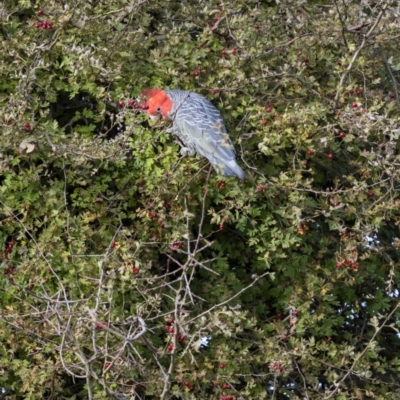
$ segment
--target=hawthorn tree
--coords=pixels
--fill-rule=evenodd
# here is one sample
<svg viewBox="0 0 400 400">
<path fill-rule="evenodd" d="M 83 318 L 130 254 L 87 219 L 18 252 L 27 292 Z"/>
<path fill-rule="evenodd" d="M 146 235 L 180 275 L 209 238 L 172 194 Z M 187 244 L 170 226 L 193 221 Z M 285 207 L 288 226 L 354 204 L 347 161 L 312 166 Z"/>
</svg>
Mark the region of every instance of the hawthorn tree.
<svg viewBox="0 0 400 400">
<path fill-rule="evenodd" d="M 318 399 L 397 399 L 400 394 L 399 304 L 398 277 L 400 238 L 399 147 L 400 7 L 398 1 L 288 1 L 140 0 L 37 2 L 4 0 L 0 5 L 0 36 L 2 47 L 0 73 L 0 283 L 0 397 L 10 399 Z M 204 94 L 220 109 L 237 150 L 239 162 L 250 177 L 245 181 L 217 176 L 203 157 L 182 158 L 166 124 L 151 125 L 136 99 L 144 87 L 181 88 Z"/>
</svg>

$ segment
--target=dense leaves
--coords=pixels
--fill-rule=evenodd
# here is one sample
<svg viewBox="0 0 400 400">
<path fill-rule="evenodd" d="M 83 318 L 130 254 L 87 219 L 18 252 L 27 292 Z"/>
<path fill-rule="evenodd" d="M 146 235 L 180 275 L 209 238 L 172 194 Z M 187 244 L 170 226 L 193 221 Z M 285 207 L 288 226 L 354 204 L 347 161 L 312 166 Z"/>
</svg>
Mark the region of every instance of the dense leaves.
<svg viewBox="0 0 400 400">
<path fill-rule="evenodd" d="M 243 1 L 91 1 L 30 3 L 7 0 L 0 5 L 0 33 L 2 60 L 0 67 L 0 305 L 0 386 L 8 399 L 129 399 L 357 399 L 362 398 L 395 399 L 400 395 L 399 305 L 398 276 L 400 237 L 399 101 L 400 53 L 397 45 L 400 7 L 396 1 L 365 2 Z M 245 181 L 217 176 L 204 158 L 182 157 L 165 124 L 152 125 L 135 100 L 144 87 L 182 88 L 202 93 L 220 109 L 238 153 L 238 161 L 251 177 Z"/>
</svg>

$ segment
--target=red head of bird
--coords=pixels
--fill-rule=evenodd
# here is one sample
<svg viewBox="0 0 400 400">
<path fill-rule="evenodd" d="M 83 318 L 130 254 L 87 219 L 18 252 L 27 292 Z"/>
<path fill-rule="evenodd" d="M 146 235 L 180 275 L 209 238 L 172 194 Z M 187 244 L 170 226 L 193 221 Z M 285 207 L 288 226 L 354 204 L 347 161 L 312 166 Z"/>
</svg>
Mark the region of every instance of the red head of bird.
<svg viewBox="0 0 400 400">
<path fill-rule="evenodd" d="M 140 97 L 142 105 L 146 105 L 147 112 L 152 119 L 157 119 L 161 116 L 168 118 L 173 107 L 173 103 L 172 99 L 168 96 L 166 92 L 161 89 L 144 89 L 141 94 Z"/>
</svg>

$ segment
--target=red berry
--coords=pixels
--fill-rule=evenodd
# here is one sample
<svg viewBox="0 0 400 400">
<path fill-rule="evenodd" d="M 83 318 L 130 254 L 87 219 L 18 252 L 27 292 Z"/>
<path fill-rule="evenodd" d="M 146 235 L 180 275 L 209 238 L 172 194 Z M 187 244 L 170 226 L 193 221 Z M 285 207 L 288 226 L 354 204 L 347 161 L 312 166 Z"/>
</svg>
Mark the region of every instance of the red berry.
<svg viewBox="0 0 400 400">
<path fill-rule="evenodd" d="M 189 197 L 188 195 L 188 200 L 191 201 L 195 200 L 194 199 L 194 198 L 191 194 Z"/>
<path fill-rule="evenodd" d="M 35 28 L 41 28 L 43 26 L 42 22 L 38 22 L 35 24 Z"/>
<path fill-rule="evenodd" d="M 164 328 L 165 330 L 169 332 L 170 330 L 170 326 L 169 325 L 165 325 Z"/>
<path fill-rule="evenodd" d="M 110 362 L 106 362 L 104 365 L 104 369 L 108 369 L 110 367 L 111 363 Z"/>
<path fill-rule="evenodd" d="M 139 272 L 139 268 L 135 267 L 132 268 L 132 273 L 134 274 L 138 274 Z"/>
<path fill-rule="evenodd" d="M 174 347 L 174 346 L 175 345 L 171 344 L 167 346 L 167 350 L 169 351 L 173 351 Z"/>
<path fill-rule="evenodd" d="M 361 94 L 361 90 L 356 90 L 355 94 L 356 92 L 356 95 L 360 96 L 359 95 Z"/>
<path fill-rule="evenodd" d="M 168 324 L 172 324 L 174 321 L 174 319 L 173 318 L 169 318 L 167 321 Z"/>
<path fill-rule="evenodd" d="M 389 95 L 390 99 L 394 99 L 395 98 L 395 94 L 391 93 Z"/>
<path fill-rule="evenodd" d="M 196 69 L 193 73 L 194 76 L 198 76 L 199 75 L 199 71 L 197 70 Z"/>
<path fill-rule="evenodd" d="M 343 138 L 347 135 L 343 132 L 340 132 L 339 137 L 341 138 Z"/>
<path fill-rule="evenodd" d="M 352 108 L 357 108 L 358 107 L 358 103 L 357 102 L 353 102 L 352 104 Z"/>
<path fill-rule="evenodd" d="M 214 89 L 213 89 L 210 91 L 212 95 L 214 95 L 218 93 L 218 90 Z"/>
<path fill-rule="evenodd" d="M 296 308 L 293 312 L 294 315 L 298 315 L 299 312 Z"/>
<path fill-rule="evenodd" d="M 333 155 L 334 154 L 330 153 L 327 155 L 328 159 L 333 159 Z"/>
<path fill-rule="evenodd" d="M 273 110 L 269 107 L 267 107 L 266 110 L 267 113 L 269 113 Z"/>
<path fill-rule="evenodd" d="M 331 338 L 328 338 L 327 341 L 327 343 L 331 343 Z"/>
<path fill-rule="evenodd" d="M 183 242 L 176 242 L 172 244 L 172 248 L 175 249 L 179 249 L 183 244 Z"/>
<path fill-rule="evenodd" d="M 222 50 L 221 53 L 222 56 L 225 56 L 227 54 L 226 50 Z"/>
<path fill-rule="evenodd" d="M 125 103 L 123 100 L 120 100 L 118 103 L 119 107 L 124 107 Z"/>
<path fill-rule="evenodd" d="M 149 108 L 149 106 L 147 105 L 142 105 L 141 108 L 143 110 L 148 110 Z"/>
<path fill-rule="evenodd" d="M 334 203 L 333 203 L 336 208 L 339 204 L 340 206 L 340 202 L 338 201 L 334 201 Z"/>
<path fill-rule="evenodd" d="M 262 125 L 265 125 L 263 126 L 267 125 L 268 121 L 264 119 L 261 121 Z"/>
<path fill-rule="evenodd" d="M 142 107 L 138 104 L 135 104 L 133 105 L 134 109 L 138 109 Z"/>
<path fill-rule="evenodd" d="M 336 263 L 336 268 L 340 268 L 342 264 L 340 263 Z"/>
<path fill-rule="evenodd" d="M 190 382 L 189 381 L 185 381 L 184 384 L 185 387 L 189 387 L 190 386 Z"/>
<path fill-rule="evenodd" d="M 129 104 L 130 106 L 134 106 L 136 103 L 134 99 L 130 99 L 132 100 L 129 100 Z"/>
<path fill-rule="evenodd" d="M 31 127 L 29 123 L 27 123 L 24 125 L 24 129 L 26 132 L 30 132 L 31 131 Z"/>
<path fill-rule="evenodd" d="M 178 341 L 184 341 L 185 340 L 185 336 L 181 334 L 179 335 L 178 335 L 177 339 L 178 337 Z"/>
<path fill-rule="evenodd" d="M 47 23 L 45 30 L 46 29 L 52 29 L 52 24 L 51 23 Z"/>
<path fill-rule="evenodd" d="M 253 27 L 257 30 L 260 28 L 259 25 L 256 25 Z"/>
<path fill-rule="evenodd" d="M 313 151 L 309 149 L 308 151 L 307 149 L 307 155 L 311 156 L 312 154 L 313 156 Z"/>
<path fill-rule="evenodd" d="M 277 316 L 277 320 L 281 320 L 282 317 L 280 313 L 278 313 Z"/>
<path fill-rule="evenodd" d="M 232 48 L 231 52 L 233 53 L 231 54 L 236 54 L 237 50 L 237 48 L 233 47 L 235 48 Z"/>
<path fill-rule="evenodd" d="M 220 230 L 223 230 L 224 228 L 224 224 L 220 224 L 219 227 Z"/>
<path fill-rule="evenodd" d="M 364 114 L 366 111 L 363 107 L 361 110 L 361 114 L 362 112 Z"/>
<path fill-rule="evenodd" d="M 39 14 L 37 15 L 43 15 L 44 11 L 41 9 L 39 9 L 37 13 Z"/>
<path fill-rule="evenodd" d="M 222 364 L 221 362 L 219 366 L 222 370 L 223 369 L 226 367 L 227 363 L 225 362 L 222 362 Z"/>
<path fill-rule="evenodd" d="M 368 194 L 369 197 L 372 197 L 376 194 L 372 191 L 370 191 Z"/>
<path fill-rule="evenodd" d="M 207 193 L 207 189 L 202 189 L 202 194 L 206 195 L 205 194 Z"/>
</svg>

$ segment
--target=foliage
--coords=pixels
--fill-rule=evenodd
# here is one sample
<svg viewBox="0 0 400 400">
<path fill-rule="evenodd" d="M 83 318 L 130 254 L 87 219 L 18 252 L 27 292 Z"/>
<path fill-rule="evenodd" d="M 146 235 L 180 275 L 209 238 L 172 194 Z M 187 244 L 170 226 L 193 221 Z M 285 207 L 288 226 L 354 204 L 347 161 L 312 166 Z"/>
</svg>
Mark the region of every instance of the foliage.
<svg viewBox="0 0 400 400">
<path fill-rule="evenodd" d="M 0 248 L 1 288 L 0 341 L 0 385 L 9 399 L 94 399 L 99 398 L 134 399 L 325 399 L 398 399 L 400 358 L 398 327 L 399 205 L 399 86 L 400 54 L 397 43 L 400 7 L 396 1 L 363 2 L 247 1 L 89 1 L 33 3 L 7 0 L 0 4 L 0 33 L 3 59 L 0 68 Z M 252 178 L 244 181 L 216 176 L 203 158 L 180 158 L 178 148 L 163 125 L 152 126 L 134 101 L 144 87 L 193 89 L 209 98 L 222 112 L 238 153 L 238 160 Z M 208 346 L 203 345 L 206 336 L 212 336 Z"/>
</svg>

